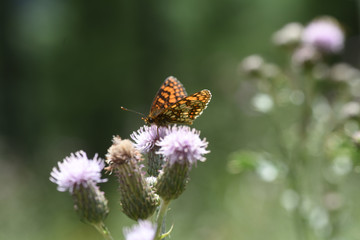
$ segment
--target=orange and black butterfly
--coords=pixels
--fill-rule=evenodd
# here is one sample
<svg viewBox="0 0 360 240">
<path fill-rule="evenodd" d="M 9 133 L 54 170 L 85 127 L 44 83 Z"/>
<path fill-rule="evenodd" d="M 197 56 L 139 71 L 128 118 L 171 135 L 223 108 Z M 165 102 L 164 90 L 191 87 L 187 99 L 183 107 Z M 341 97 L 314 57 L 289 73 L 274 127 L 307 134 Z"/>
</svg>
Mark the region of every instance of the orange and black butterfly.
<svg viewBox="0 0 360 240">
<path fill-rule="evenodd" d="M 145 123 L 149 124 L 154 123 L 159 126 L 163 126 L 176 123 L 181 124 L 187 124 L 191 125 L 196 118 L 200 115 L 207 106 L 212 96 L 210 91 L 206 89 L 188 96 L 185 89 L 181 83 L 175 77 L 169 76 L 164 82 L 156 94 L 151 107 L 149 115 L 144 119 Z"/>
</svg>

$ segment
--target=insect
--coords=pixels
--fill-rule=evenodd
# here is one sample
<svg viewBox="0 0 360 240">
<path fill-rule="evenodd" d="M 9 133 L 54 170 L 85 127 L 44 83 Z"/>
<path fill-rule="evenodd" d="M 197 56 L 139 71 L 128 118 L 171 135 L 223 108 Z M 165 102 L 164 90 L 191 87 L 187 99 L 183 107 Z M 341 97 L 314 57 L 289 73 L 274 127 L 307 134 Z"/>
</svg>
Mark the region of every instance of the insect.
<svg viewBox="0 0 360 240">
<path fill-rule="evenodd" d="M 151 106 L 149 115 L 145 118 L 143 118 L 146 124 L 150 124 L 154 123 L 159 126 L 163 126 L 174 123 L 191 125 L 196 118 L 200 115 L 207 106 L 212 96 L 210 91 L 206 89 L 200 91 L 189 96 L 187 96 L 186 90 L 180 82 L 175 77 L 169 76 L 164 82 L 156 94 Z M 122 109 L 127 110 L 123 106 Z"/>
</svg>

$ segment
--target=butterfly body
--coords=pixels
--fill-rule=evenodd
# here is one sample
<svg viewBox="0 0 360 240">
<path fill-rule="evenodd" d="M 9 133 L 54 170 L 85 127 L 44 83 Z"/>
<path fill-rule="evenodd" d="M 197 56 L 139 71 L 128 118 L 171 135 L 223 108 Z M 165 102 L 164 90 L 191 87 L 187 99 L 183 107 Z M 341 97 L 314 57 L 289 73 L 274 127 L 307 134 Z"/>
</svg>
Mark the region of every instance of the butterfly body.
<svg viewBox="0 0 360 240">
<path fill-rule="evenodd" d="M 168 77 L 158 91 L 153 101 L 150 111 L 149 115 L 144 119 L 145 123 L 150 124 L 154 123 L 159 126 L 163 126 L 174 123 L 191 125 L 196 118 L 202 113 L 211 99 L 211 94 L 209 90 L 205 89 L 191 95 L 187 96 L 186 90 L 180 82 L 174 77 Z"/>
</svg>

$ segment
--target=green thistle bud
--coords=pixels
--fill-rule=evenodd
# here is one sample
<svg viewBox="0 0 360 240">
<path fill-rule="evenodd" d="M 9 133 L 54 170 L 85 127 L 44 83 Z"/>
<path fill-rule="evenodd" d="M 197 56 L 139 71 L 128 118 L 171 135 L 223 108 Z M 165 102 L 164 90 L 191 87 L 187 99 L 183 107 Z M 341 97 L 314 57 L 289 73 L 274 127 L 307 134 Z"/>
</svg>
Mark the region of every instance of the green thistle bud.
<svg viewBox="0 0 360 240">
<path fill-rule="evenodd" d="M 160 149 L 158 148 L 160 147 L 156 146 L 151 150 L 149 151 L 147 156 L 148 160 L 148 164 L 147 173 L 151 176 L 155 176 L 156 178 L 159 174 L 160 169 L 161 169 L 164 162 L 164 159 L 162 155 L 156 154 L 156 152 Z"/>
<path fill-rule="evenodd" d="M 97 186 L 93 182 L 89 182 L 86 186 L 82 184 L 74 188 L 72 194 L 74 205 L 75 210 L 79 216 L 81 221 L 90 224 L 97 224 L 102 223 L 107 216 L 109 212 L 106 199 L 103 192 L 101 192 Z"/>
<path fill-rule="evenodd" d="M 157 194 L 161 197 L 166 201 L 169 201 L 178 198 L 184 191 L 189 178 L 189 174 L 191 166 L 189 162 L 183 162 L 181 163 L 177 162 L 173 163 L 167 162 L 158 178 L 158 180 L 155 186 L 157 190 Z"/>
<path fill-rule="evenodd" d="M 113 138 L 113 145 L 109 148 L 107 156 L 107 162 L 110 166 L 106 169 L 111 172 L 115 172 L 119 182 L 120 200 L 123 211 L 128 217 L 134 220 L 142 219 L 146 219 L 152 215 L 159 204 L 159 199 L 158 197 L 151 188 L 147 181 L 141 168 L 140 162 L 142 161 L 140 153 L 134 148 L 133 143 L 129 140 L 121 140 L 119 136 Z"/>
</svg>

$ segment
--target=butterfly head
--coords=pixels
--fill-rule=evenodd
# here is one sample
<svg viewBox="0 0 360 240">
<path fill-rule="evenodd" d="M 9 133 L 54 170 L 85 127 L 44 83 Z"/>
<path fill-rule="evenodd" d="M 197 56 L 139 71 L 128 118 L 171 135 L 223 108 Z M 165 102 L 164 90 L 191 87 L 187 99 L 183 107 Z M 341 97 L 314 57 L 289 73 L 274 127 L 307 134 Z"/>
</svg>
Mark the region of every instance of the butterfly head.
<svg viewBox="0 0 360 240">
<path fill-rule="evenodd" d="M 147 118 L 142 117 L 142 118 L 145 122 L 146 124 L 150 124 L 154 123 L 154 119 L 151 117 L 145 117 Z"/>
</svg>

